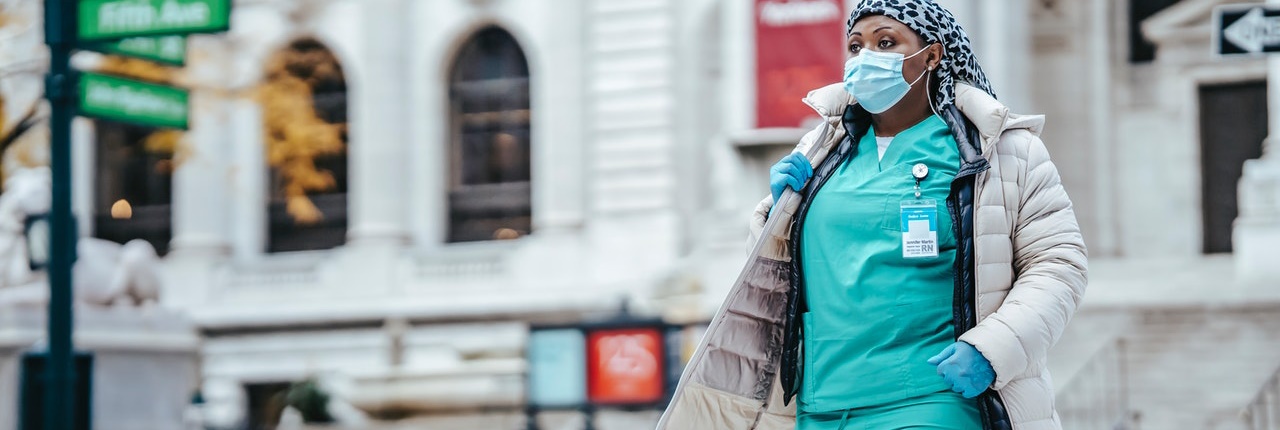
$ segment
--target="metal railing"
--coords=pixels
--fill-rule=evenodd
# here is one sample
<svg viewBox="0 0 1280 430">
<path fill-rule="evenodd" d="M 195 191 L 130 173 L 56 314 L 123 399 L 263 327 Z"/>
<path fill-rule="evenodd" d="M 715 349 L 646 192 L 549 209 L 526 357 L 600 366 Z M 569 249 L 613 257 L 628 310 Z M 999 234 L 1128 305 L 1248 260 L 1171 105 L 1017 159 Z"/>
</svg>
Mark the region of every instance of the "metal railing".
<svg viewBox="0 0 1280 430">
<path fill-rule="evenodd" d="M 1253 430 L 1280 430 L 1280 369 L 1277 370 L 1263 385 L 1256 396 L 1244 409 L 1241 414 L 1247 428 Z"/>
<path fill-rule="evenodd" d="M 1126 343 L 1124 339 L 1118 339 L 1107 344 L 1097 352 L 1093 356 L 1078 373 L 1057 392 L 1057 408 L 1062 421 L 1064 430 L 1133 430 L 1137 428 L 1135 414 L 1130 410 Z"/>
</svg>

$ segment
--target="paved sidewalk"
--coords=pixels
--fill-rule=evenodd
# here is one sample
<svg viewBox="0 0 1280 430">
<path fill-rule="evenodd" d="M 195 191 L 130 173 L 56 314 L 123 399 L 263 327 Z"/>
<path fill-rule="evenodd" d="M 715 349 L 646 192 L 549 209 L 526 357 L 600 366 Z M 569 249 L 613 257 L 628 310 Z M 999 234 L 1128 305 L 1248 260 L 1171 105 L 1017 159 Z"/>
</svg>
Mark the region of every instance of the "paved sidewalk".
<svg viewBox="0 0 1280 430">
<path fill-rule="evenodd" d="M 1280 307 L 1280 281 L 1247 283 L 1237 279 L 1234 261 L 1230 255 L 1213 256 L 1159 259 L 1094 259 L 1090 261 L 1090 280 L 1081 311 L 1132 309 L 1196 309 Z M 1280 256 L 1275 263 L 1280 264 Z"/>
</svg>

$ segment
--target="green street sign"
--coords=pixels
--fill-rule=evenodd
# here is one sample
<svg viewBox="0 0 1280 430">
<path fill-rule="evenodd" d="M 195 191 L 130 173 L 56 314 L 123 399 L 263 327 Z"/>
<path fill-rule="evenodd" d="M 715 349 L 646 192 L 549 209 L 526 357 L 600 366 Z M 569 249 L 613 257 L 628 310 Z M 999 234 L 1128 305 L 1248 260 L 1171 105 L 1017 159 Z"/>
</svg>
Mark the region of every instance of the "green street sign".
<svg viewBox="0 0 1280 430">
<path fill-rule="evenodd" d="M 161 36 L 159 37 L 136 37 L 114 41 L 87 43 L 82 48 L 110 54 L 124 55 L 181 67 L 185 65 L 186 51 L 186 36 Z"/>
<path fill-rule="evenodd" d="M 80 112 L 87 116 L 116 120 L 154 126 L 184 129 L 188 128 L 188 92 L 182 89 L 91 73 L 83 73 L 80 78 L 79 89 Z"/>
<path fill-rule="evenodd" d="M 79 0 L 78 30 L 80 40 L 104 40 L 153 35 L 172 35 L 198 33 L 210 33 L 226 31 L 229 27 L 232 0 Z"/>
</svg>

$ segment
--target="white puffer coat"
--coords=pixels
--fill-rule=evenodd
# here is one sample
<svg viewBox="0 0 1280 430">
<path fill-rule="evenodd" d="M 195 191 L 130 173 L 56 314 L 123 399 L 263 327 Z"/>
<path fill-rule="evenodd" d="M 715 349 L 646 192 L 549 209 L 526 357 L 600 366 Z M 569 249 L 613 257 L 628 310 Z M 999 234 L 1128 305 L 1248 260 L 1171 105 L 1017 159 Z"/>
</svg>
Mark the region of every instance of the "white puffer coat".
<svg viewBox="0 0 1280 430">
<path fill-rule="evenodd" d="M 956 94 L 956 107 L 972 122 L 982 137 L 982 153 L 991 166 L 974 179 L 974 259 L 979 323 L 959 338 L 975 346 L 992 364 L 997 377 L 991 388 L 999 392 L 1015 430 L 1057 430 L 1062 427 L 1054 407 L 1053 385 L 1045 366 L 1048 350 L 1057 341 L 1081 301 L 1087 282 L 1087 253 L 1071 204 L 1040 136 L 1044 117 L 1016 115 L 984 91 L 959 83 Z M 794 403 L 784 408 L 777 376 L 784 296 L 789 284 L 779 273 L 790 260 L 788 227 L 801 199 L 789 190 L 772 215 L 765 219 L 774 203 L 769 196 L 757 206 L 751 226 L 754 253 L 687 367 L 671 404 L 659 424 L 658 429 L 794 429 Z M 807 155 L 816 167 L 843 138 L 842 113 L 855 100 L 838 84 L 815 90 L 804 100 L 827 120 L 803 138 L 796 150 Z"/>
</svg>

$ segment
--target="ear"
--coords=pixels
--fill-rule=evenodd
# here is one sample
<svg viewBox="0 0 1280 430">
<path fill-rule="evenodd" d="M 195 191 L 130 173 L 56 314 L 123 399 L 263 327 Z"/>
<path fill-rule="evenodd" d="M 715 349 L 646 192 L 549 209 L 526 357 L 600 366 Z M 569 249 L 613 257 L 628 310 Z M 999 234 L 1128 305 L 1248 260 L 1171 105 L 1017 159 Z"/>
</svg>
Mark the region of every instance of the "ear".
<svg viewBox="0 0 1280 430">
<path fill-rule="evenodd" d="M 944 51 L 942 45 L 938 43 L 933 43 L 928 48 L 928 55 L 926 59 L 926 65 L 929 70 L 936 70 L 940 64 L 943 57 Z"/>
</svg>

